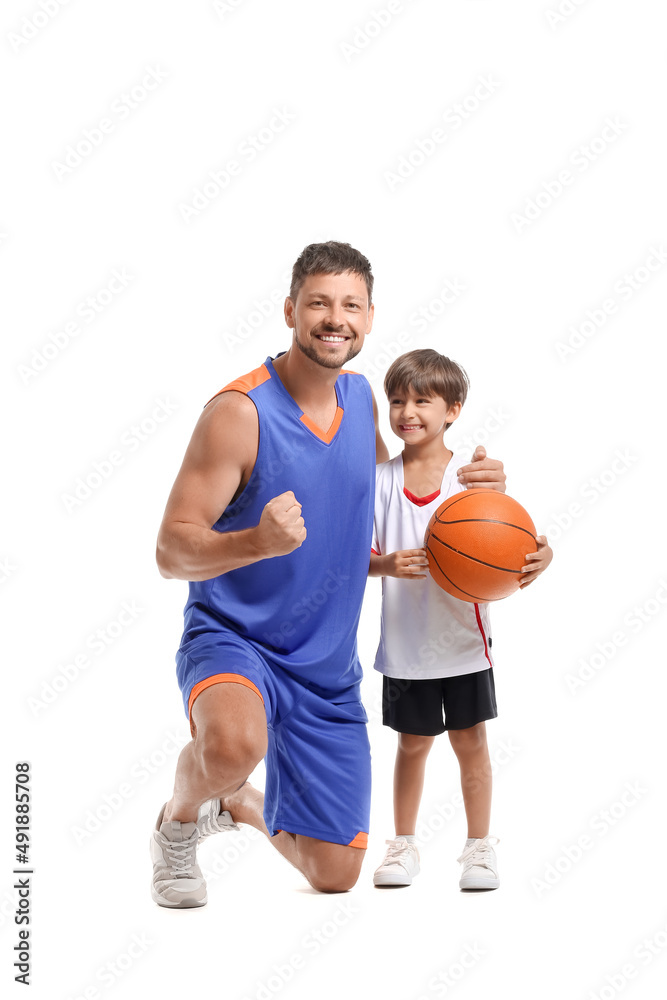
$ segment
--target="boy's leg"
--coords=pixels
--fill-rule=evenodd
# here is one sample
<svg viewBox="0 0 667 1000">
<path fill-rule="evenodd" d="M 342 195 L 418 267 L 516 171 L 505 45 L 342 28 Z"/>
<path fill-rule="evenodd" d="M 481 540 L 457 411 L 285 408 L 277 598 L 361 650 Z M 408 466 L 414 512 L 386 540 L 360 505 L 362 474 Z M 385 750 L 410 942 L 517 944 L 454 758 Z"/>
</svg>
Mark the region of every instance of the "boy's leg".
<svg viewBox="0 0 667 1000">
<path fill-rule="evenodd" d="M 469 728 L 448 730 L 450 741 L 460 766 L 462 791 L 468 826 L 468 838 L 485 838 L 489 833 L 492 790 L 492 775 L 487 743 L 485 721 Z"/>
<path fill-rule="evenodd" d="M 426 761 L 434 741 L 435 736 L 421 736 L 399 733 L 394 775 L 394 815 L 396 836 L 415 834 L 418 812 L 423 790 Z"/>
</svg>

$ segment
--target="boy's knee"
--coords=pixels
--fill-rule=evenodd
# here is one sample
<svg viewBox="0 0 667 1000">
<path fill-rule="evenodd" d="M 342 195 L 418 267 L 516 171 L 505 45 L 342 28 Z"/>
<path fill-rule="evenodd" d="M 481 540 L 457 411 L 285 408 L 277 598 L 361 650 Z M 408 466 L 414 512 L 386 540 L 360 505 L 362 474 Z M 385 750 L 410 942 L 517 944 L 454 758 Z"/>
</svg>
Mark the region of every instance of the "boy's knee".
<svg viewBox="0 0 667 1000">
<path fill-rule="evenodd" d="M 453 747 L 468 750 L 478 749 L 486 745 L 486 732 L 484 722 L 481 722 L 472 727 L 455 730 L 449 730 L 449 737 Z"/>
<path fill-rule="evenodd" d="M 420 755 L 428 752 L 434 740 L 434 737 L 400 733 L 398 740 L 399 749 L 402 754 L 411 755 Z"/>
</svg>

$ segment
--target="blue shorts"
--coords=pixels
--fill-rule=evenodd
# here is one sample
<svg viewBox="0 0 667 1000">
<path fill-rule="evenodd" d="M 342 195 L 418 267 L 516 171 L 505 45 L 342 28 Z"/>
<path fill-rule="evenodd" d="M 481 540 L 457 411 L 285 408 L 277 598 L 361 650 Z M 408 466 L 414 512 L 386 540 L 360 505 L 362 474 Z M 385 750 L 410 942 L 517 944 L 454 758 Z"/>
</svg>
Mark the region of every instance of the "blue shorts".
<svg viewBox="0 0 667 1000">
<path fill-rule="evenodd" d="M 281 830 L 337 844 L 362 848 L 367 846 L 370 810 L 370 746 L 366 729 L 367 717 L 359 696 L 359 683 L 325 698 L 262 655 L 256 647 L 231 631 L 197 635 L 178 650 L 176 659 L 178 680 L 192 729 L 191 711 L 193 702 L 201 691 L 212 684 L 231 682 L 245 684 L 261 698 L 266 712 L 268 734 L 264 818 L 271 837 Z"/>
</svg>

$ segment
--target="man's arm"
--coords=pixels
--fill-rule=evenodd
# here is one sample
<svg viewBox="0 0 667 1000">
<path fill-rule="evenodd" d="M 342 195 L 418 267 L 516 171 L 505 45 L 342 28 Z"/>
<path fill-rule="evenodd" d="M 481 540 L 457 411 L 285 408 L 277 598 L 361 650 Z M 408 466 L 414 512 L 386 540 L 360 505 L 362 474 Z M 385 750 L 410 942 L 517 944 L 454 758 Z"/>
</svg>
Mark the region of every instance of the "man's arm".
<svg viewBox="0 0 667 1000">
<path fill-rule="evenodd" d="M 373 393 L 372 392 L 373 409 L 375 425 L 376 441 L 376 464 L 379 464 L 388 461 L 390 457 L 388 449 L 381 436 L 379 426 L 379 417 L 377 404 Z"/>
<path fill-rule="evenodd" d="M 196 581 L 207 580 L 236 568 L 267 558 L 288 553 L 301 545 L 306 535 L 300 504 L 291 491 L 274 498 L 265 506 L 257 526 L 239 531 L 219 532 L 210 530 L 243 483 L 248 480 L 256 459 L 259 435 L 257 412 L 252 400 L 235 390 L 221 394 L 205 408 L 195 428 L 181 467 L 169 497 L 158 537 L 156 557 L 162 577 Z"/>
<path fill-rule="evenodd" d="M 504 470 L 503 463 L 486 457 L 486 451 L 483 446 L 478 445 L 472 457 L 472 463 L 461 467 L 458 471 L 458 481 L 465 488 L 485 488 L 494 489 L 500 492 L 506 492 L 506 477 Z"/>
</svg>

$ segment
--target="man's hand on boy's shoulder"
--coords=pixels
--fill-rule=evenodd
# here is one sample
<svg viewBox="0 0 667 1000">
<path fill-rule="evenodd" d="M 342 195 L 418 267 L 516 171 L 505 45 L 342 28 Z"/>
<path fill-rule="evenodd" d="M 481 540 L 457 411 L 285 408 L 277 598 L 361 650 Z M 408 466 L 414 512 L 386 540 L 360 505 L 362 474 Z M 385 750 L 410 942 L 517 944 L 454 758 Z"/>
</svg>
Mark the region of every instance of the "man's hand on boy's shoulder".
<svg viewBox="0 0 667 1000">
<path fill-rule="evenodd" d="M 503 493 L 507 490 L 505 485 L 506 477 L 502 461 L 486 458 L 486 451 L 483 446 L 478 445 L 472 457 L 471 463 L 462 467 L 458 470 L 458 481 L 464 488 L 484 488 L 495 489 Z"/>
<path fill-rule="evenodd" d="M 537 547 L 537 551 L 526 556 L 526 564 L 522 568 L 522 575 L 520 579 L 520 590 L 529 585 L 548 567 L 553 557 L 553 551 L 549 545 L 546 536 L 542 535 L 536 537 Z"/>
</svg>

